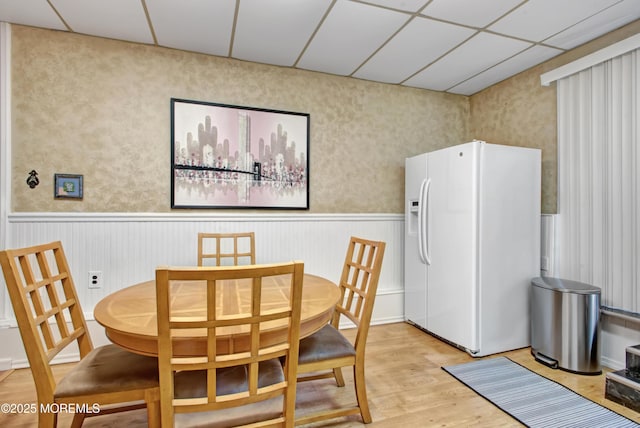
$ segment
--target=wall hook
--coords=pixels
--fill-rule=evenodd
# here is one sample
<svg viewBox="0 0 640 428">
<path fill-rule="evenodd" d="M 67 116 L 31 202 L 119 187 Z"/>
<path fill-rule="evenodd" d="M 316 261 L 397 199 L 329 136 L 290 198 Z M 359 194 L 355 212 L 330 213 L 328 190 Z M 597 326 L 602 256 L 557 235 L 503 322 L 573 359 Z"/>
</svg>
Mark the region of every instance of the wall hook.
<svg viewBox="0 0 640 428">
<path fill-rule="evenodd" d="M 34 170 L 30 171 L 29 176 L 26 180 L 26 182 L 29 186 L 32 189 L 36 187 L 39 183 L 39 179 L 37 177 L 38 173 Z"/>
</svg>

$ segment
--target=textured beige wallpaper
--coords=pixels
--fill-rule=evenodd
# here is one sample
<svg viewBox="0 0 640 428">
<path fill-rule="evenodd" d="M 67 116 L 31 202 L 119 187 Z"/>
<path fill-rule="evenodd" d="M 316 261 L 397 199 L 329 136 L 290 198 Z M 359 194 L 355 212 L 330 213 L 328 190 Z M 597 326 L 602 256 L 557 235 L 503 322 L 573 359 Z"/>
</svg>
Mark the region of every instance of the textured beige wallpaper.
<svg viewBox="0 0 640 428">
<path fill-rule="evenodd" d="M 12 25 L 12 210 L 16 212 L 170 212 L 170 97 L 263 108 L 310 113 L 310 211 L 318 213 L 403 213 L 404 160 L 407 156 L 464 142 L 469 139 L 469 101 L 466 97 L 233 60 L 156 47 Z M 53 173 L 84 174 L 84 199 L 80 201 L 53 199 Z M 31 169 L 38 171 L 41 184 L 32 190 L 24 183 Z"/>
<path fill-rule="evenodd" d="M 470 97 L 471 134 L 476 138 L 499 144 L 516 145 L 542 149 L 542 213 L 557 213 L 557 137 L 556 88 L 555 84 L 545 87 L 541 86 L 540 75 L 640 32 L 640 21 L 635 21 L 613 32 L 563 54 L 482 91 Z"/>
<path fill-rule="evenodd" d="M 471 113 L 471 129 L 475 138 L 485 140 L 493 143 L 538 148 L 542 150 L 542 213 L 556 213 L 556 172 L 557 168 L 556 145 L 556 94 L 555 87 L 543 87 L 540 83 L 540 70 L 530 70 L 498 84 L 470 97 Z"/>
<path fill-rule="evenodd" d="M 640 32 L 640 20 L 493 86 L 469 98 L 330 75 L 245 62 L 168 49 L 12 25 L 12 210 L 18 212 L 78 211 L 91 212 L 170 212 L 170 97 L 309 113 L 311 118 L 310 155 L 310 211 L 318 213 L 403 213 L 404 157 L 468 141 L 473 137 L 493 143 L 542 148 L 542 211 L 556 213 L 556 86 L 541 87 L 540 74 Z M 84 174 L 85 188 L 83 201 L 53 200 L 53 173 Z M 24 183 L 32 168 L 38 171 L 41 184 L 33 190 Z"/>
</svg>

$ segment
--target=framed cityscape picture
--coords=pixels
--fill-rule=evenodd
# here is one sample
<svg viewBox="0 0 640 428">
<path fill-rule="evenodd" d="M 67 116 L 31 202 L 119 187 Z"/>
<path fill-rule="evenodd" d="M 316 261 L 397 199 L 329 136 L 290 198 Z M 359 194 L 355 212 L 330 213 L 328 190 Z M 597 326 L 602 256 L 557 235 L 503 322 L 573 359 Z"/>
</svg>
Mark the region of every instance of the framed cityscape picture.
<svg viewBox="0 0 640 428">
<path fill-rule="evenodd" d="M 280 209 L 309 209 L 309 114 L 221 104 L 171 98 L 171 208 L 257 208 Z"/>
</svg>

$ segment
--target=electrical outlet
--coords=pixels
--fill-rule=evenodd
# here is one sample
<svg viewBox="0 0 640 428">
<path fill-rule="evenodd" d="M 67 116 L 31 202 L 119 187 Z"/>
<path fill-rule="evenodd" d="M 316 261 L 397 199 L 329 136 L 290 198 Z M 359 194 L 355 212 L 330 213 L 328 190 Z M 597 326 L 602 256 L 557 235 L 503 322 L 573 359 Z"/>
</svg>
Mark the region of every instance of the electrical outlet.
<svg viewBox="0 0 640 428">
<path fill-rule="evenodd" d="M 88 285 L 89 283 L 88 288 L 93 289 L 95 289 L 102 288 L 103 284 L 103 275 L 101 271 L 89 271 L 88 274 L 89 280 Z"/>
</svg>

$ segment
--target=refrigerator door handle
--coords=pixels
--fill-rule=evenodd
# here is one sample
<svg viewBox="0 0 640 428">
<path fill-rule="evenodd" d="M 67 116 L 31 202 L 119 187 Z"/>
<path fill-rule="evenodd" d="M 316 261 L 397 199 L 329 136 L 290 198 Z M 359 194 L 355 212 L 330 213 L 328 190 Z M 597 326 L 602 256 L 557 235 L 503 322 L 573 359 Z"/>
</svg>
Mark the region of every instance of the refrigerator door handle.
<svg viewBox="0 0 640 428">
<path fill-rule="evenodd" d="M 429 266 L 431 263 L 430 257 L 428 253 L 427 239 L 428 223 L 428 198 L 431 181 L 430 179 L 426 179 L 421 183 L 418 216 L 418 248 L 421 261 Z"/>
</svg>

